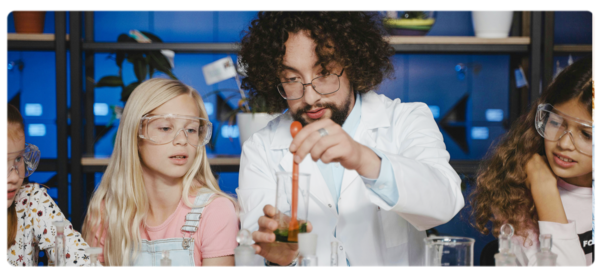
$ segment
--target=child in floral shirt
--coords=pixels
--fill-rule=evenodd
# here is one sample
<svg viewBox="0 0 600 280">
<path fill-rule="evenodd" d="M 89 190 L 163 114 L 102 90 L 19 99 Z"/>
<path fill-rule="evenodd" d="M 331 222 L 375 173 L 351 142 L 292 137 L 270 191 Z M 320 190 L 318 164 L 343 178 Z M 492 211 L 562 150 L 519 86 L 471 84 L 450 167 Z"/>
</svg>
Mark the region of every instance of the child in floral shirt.
<svg viewBox="0 0 600 280">
<path fill-rule="evenodd" d="M 85 254 L 84 250 L 89 247 L 78 232 L 72 229 L 72 225 L 66 219 L 56 204 L 47 193 L 45 188 L 33 183 L 22 185 L 24 179 L 34 172 L 39 161 L 40 153 L 36 146 L 25 142 L 22 117 L 14 106 L 8 105 L 8 118 L 7 195 L 8 215 L 7 219 L 8 225 L 8 262 L 15 266 L 36 266 L 38 250 L 46 250 L 50 263 L 56 264 L 55 243 L 57 232 L 53 222 L 63 220 L 67 221 L 64 231 L 65 239 L 65 250 L 66 266 L 78 266 L 89 265 L 89 257 Z"/>
</svg>

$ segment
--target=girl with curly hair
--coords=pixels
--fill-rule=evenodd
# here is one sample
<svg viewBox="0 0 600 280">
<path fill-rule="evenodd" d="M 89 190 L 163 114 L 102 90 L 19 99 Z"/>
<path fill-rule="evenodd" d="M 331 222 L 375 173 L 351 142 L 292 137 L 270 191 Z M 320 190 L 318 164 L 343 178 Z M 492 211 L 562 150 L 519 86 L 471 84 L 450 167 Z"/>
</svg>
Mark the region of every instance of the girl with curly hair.
<svg viewBox="0 0 600 280">
<path fill-rule="evenodd" d="M 477 179 L 477 186 L 471 196 L 475 227 L 484 234 L 490 233 L 487 225 L 491 220 L 493 236 L 498 236 L 500 227 L 507 222 L 514 227 L 515 233 L 512 239 L 513 249 L 520 266 L 533 266 L 537 264 L 536 254 L 539 249 L 538 235 L 551 234 L 553 239 L 552 251 L 558 254 L 557 265 L 590 265 L 593 261 L 592 220 L 592 115 L 593 98 L 592 63 L 591 58 L 583 58 L 568 67 L 557 76 L 525 117 L 512 128 L 482 164 Z"/>
</svg>

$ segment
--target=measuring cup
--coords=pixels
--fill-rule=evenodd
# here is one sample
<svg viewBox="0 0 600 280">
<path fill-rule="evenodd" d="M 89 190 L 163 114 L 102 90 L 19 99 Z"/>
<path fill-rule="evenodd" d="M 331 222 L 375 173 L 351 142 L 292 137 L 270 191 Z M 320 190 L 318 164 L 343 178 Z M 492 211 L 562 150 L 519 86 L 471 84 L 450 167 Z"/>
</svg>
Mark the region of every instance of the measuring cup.
<svg viewBox="0 0 600 280">
<path fill-rule="evenodd" d="M 425 245 L 425 266 L 473 266 L 474 246 L 475 239 L 470 238 L 446 236 L 432 236 L 424 239 Z"/>
<path fill-rule="evenodd" d="M 275 206 L 277 212 L 274 218 L 278 223 L 278 228 L 275 230 L 276 242 L 297 243 L 297 241 L 288 241 L 289 227 L 289 223 L 291 219 L 292 187 L 292 172 L 279 172 L 276 174 L 277 178 L 277 182 Z M 309 188 L 310 174 L 299 173 L 298 182 L 298 200 L 297 219 L 299 226 L 299 233 L 306 232 L 309 198 Z"/>
</svg>

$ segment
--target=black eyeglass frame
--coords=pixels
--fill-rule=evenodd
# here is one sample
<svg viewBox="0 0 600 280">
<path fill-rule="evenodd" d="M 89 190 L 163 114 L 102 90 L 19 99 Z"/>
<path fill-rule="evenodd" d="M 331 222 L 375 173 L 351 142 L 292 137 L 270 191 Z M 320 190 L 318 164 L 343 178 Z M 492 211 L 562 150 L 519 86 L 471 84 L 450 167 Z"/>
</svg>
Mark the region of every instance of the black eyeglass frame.
<svg viewBox="0 0 600 280">
<path fill-rule="evenodd" d="M 305 93 L 305 88 L 307 85 L 311 85 L 311 86 L 315 91 L 316 92 L 322 95 L 328 95 L 336 92 L 339 91 L 340 87 L 341 84 L 339 79 L 343 74 L 345 67 L 340 73 L 340 74 L 331 73 L 323 76 L 319 76 L 312 79 L 310 83 L 304 83 L 297 81 L 286 82 L 282 82 L 277 85 L 277 89 L 280 95 L 286 100 L 297 100 L 303 98 L 303 97 Z M 338 79 L 338 88 L 334 91 L 327 93 L 322 93 L 317 90 L 313 84 L 313 81 L 317 79 L 329 76 L 331 75 L 335 75 Z M 286 97 L 285 95 L 285 91 L 281 88 L 279 87 L 283 87 L 283 84 L 290 84 L 292 83 L 298 83 L 302 85 L 303 87 L 303 92 L 301 96 L 297 98 L 291 99 Z"/>
</svg>

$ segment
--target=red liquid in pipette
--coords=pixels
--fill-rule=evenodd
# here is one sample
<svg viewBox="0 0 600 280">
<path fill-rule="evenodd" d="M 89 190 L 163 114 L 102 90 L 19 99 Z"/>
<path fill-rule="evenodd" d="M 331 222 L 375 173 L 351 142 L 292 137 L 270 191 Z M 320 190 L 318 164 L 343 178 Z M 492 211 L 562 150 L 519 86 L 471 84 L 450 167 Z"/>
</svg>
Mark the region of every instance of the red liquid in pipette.
<svg viewBox="0 0 600 280">
<path fill-rule="evenodd" d="M 289 224 L 288 233 L 288 242 L 298 242 L 299 225 L 297 220 L 298 198 L 298 187 L 299 169 L 299 165 L 294 160 L 293 164 L 292 179 L 292 191 L 291 214 L 291 219 Z M 294 121 L 290 127 L 290 131 L 293 139 L 301 129 L 302 125 L 299 121 Z"/>
</svg>

